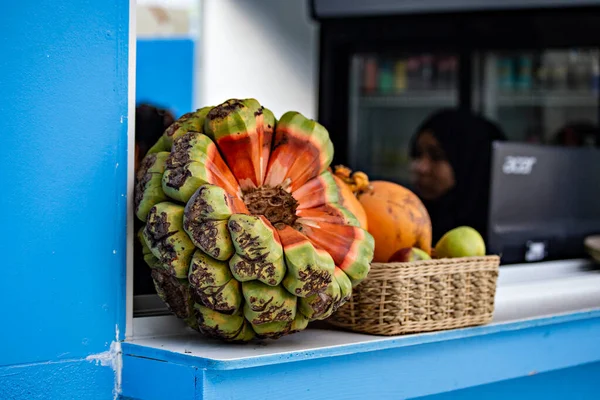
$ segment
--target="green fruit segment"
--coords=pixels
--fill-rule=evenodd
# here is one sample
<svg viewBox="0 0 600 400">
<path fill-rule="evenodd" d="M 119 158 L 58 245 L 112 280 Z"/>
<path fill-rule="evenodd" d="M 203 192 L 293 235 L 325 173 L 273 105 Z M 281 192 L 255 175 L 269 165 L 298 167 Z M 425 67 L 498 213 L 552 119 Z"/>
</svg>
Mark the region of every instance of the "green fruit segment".
<svg viewBox="0 0 600 400">
<path fill-rule="evenodd" d="M 242 329 L 231 341 L 234 342 L 247 342 L 255 338 L 256 335 L 251 325 L 248 321 L 244 320 L 244 323 Z"/>
<path fill-rule="evenodd" d="M 289 332 L 287 333 L 293 333 L 298 332 L 304 330 L 308 326 L 309 320 L 305 315 L 300 312 L 296 312 L 296 316 L 295 316 L 294 320 L 289 328 Z"/>
<path fill-rule="evenodd" d="M 171 169 L 178 167 L 182 167 L 192 162 L 205 163 L 211 148 L 214 144 L 212 140 L 204 134 L 197 132 L 189 132 L 188 134 L 175 140 L 171 151 L 171 155 L 166 166 Z"/>
<path fill-rule="evenodd" d="M 278 231 L 281 242 L 282 241 L 287 269 L 283 284 L 287 291 L 295 296 L 304 297 L 310 296 L 324 290 L 332 282 L 335 265 L 333 260 L 329 254 L 324 250 L 315 248 L 306 236 L 289 226 L 285 226 L 283 229 Z"/>
<path fill-rule="evenodd" d="M 204 164 L 193 162 L 185 166 L 166 170 L 162 180 L 163 191 L 171 198 L 183 203 L 186 203 L 198 187 L 208 182 L 207 171 Z"/>
<path fill-rule="evenodd" d="M 227 221 L 233 212 L 246 211 L 245 206 L 242 201 L 229 194 L 223 189 L 214 185 L 202 185 L 192 196 L 185 207 L 184 220 L 184 228 L 195 245 L 211 256 L 219 260 L 227 260 L 233 255 L 235 251 L 227 225 Z"/>
<path fill-rule="evenodd" d="M 169 156 L 169 152 L 161 152 L 147 155 L 142 161 L 139 169 L 137 173 L 134 200 L 136 216 L 142 221 L 146 221 L 148 213 L 153 206 L 168 199 L 162 188 L 162 177 L 165 170 L 166 161 Z"/>
<path fill-rule="evenodd" d="M 240 214 L 234 214 L 229 218 L 228 225 L 234 244 L 237 253 L 247 258 L 252 259 L 260 257 L 265 257 L 269 260 L 275 260 L 281 258 L 283 254 L 283 250 L 277 233 L 275 229 L 265 217 L 259 216 Z"/>
<path fill-rule="evenodd" d="M 161 136 L 153 146 L 147 151 L 146 155 L 152 154 L 160 152 L 170 152 L 171 148 L 171 147 L 168 142 L 165 138 L 164 136 Z"/>
<path fill-rule="evenodd" d="M 229 194 L 221 187 L 207 184 L 199 187 L 189 200 L 185 208 L 185 216 L 186 220 L 191 222 L 195 220 L 203 219 L 218 220 L 227 220 L 232 214 L 246 211 L 243 201 Z"/>
<path fill-rule="evenodd" d="M 240 214 L 234 214 L 229 218 L 228 227 L 237 255 L 230 260 L 230 269 L 237 280 L 244 282 L 251 280 L 258 280 L 270 286 L 275 286 L 279 284 L 285 275 L 285 266 L 283 258 L 283 250 L 276 230 L 265 217 Z"/>
<path fill-rule="evenodd" d="M 157 268 L 166 269 L 160 262 L 152 253 L 145 240 L 143 234 L 144 226 L 138 230 L 137 235 L 138 239 L 141 244 L 142 248 L 142 253 L 145 263 L 151 268 Z"/>
<path fill-rule="evenodd" d="M 187 325 L 197 330 L 198 328 L 197 321 L 195 317 L 193 308 L 194 303 L 188 282 L 184 279 L 179 279 L 159 269 L 153 269 L 151 274 L 157 294 L 165 303 L 171 312 L 185 321 Z"/>
<path fill-rule="evenodd" d="M 200 133 L 191 132 L 176 140 L 170 155 L 166 163 L 166 169 L 162 181 L 163 190 L 169 197 L 182 202 L 187 202 L 197 189 L 204 184 L 213 184 L 223 188 L 232 195 L 238 195 L 240 191 L 238 183 L 223 160 L 216 146 L 209 137 Z"/>
<path fill-rule="evenodd" d="M 352 292 L 352 284 L 350 278 L 340 268 L 336 267 L 334 273 L 334 277 L 340 289 L 340 298 L 337 305 L 336 304 L 336 309 L 343 305 L 351 298 Z"/>
<path fill-rule="evenodd" d="M 178 278 L 187 278 L 190 262 L 195 249 L 194 245 L 183 228 L 183 219 L 184 207 L 168 202 L 164 202 L 156 205 L 150 210 L 148 217 L 147 224 L 144 230 L 144 238 L 153 255 L 174 275 Z"/>
<path fill-rule="evenodd" d="M 292 193 L 293 197 L 298 201 L 298 210 L 310 209 L 332 203 L 340 203 L 340 197 L 339 190 L 333 177 L 329 171 L 325 171 L 317 177 L 313 178 L 304 185 Z"/>
<path fill-rule="evenodd" d="M 230 271 L 227 263 L 213 259 L 200 250 L 197 250 L 194 254 L 191 262 L 188 280 L 196 295 L 202 302 L 206 306 L 214 310 L 227 314 L 233 314 L 240 308 L 242 301 L 242 296 L 240 283 L 234 279 Z"/>
<path fill-rule="evenodd" d="M 259 338 L 266 338 L 275 339 L 280 337 L 290 332 L 290 328 L 293 322 L 286 321 L 282 322 L 277 320 L 276 322 L 264 323 L 265 324 L 256 325 L 252 324 L 252 328 L 256 333 Z"/>
<path fill-rule="evenodd" d="M 207 254 L 218 260 L 224 261 L 229 259 L 235 252 L 228 228 L 226 220 L 219 221 L 209 220 L 201 220 L 195 223 L 189 223 L 185 224 L 185 229 L 195 246 L 201 249 Z"/>
<path fill-rule="evenodd" d="M 283 260 L 274 262 L 249 260 L 235 253 L 229 261 L 230 269 L 235 278 L 239 281 L 242 282 L 257 280 L 271 286 L 276 286 L 282 281 L 285 275 L 285 268 L 283 264 Z"/>
<path fill-rule="evenodd" d="M 308 181 L 325 171 L 333 159 L 333 145 L 325 128 L 315 121 L 307 118 L 297 112 L 290 111 L 284 114 L 277 123 L 273 145 L 273 150 L 269 159 L 265 185 L 273 187 L 289 182 L 291 192 L 301 187 Z"/>
<path fill-rule="evenodd" d="M 205 107 L 193 112 L 184 114 L 166 129 L 163 135 L 165 145 L 170 148 L 177 139 L 185 135 L 189 132 L 197 132 L 202 133 L 206 116 L 212 107 Z"/>
<path fill-rule="evenodd" d="M 325 291 L 321 292 L 305 298 L 299 298 L 299 309 L 302 314 L 311 320 L 321 320 L 327 318 L 336 310 L 341 298 L 340 288 L 336 280 L 333 280 L 328 286 Z"/>
<path fill-rule="evenodd" d="M 248 321 L 254 325 L 258 325 L 273 322 L 288 322 L 293 321 L 296 311 L 296 297 L 292 295 L 280 286 L 269 286 L 257 281 L 251 281 L 242 283 L 242 291 L 245 299 L 244 308 L 244 315 Z"/>
<path fill-rule="evenodd" d="M 271 111 L 261 106 L 259 102 L 254 99 L 230 99 L 210 111 L 207 116 L 204 127 L 204 132 L 216 142 L 242 189 L 248 189 L 262 187 L 267 167 L 275 123 L 275 117 Z"/>
<path fill-rule="evenodd" d="M 223 339 L 229 341 L 239 341 L 243 340 L 247 341 L 252 339 L 253 335 L 248 331 L 249 327 L 243 316 L 239 315 L 229 315 L 218 312 L 196 303 L 194 307 L 198 323 L 199 330 L 204 334 L 208 336 Z"/>
</svg>

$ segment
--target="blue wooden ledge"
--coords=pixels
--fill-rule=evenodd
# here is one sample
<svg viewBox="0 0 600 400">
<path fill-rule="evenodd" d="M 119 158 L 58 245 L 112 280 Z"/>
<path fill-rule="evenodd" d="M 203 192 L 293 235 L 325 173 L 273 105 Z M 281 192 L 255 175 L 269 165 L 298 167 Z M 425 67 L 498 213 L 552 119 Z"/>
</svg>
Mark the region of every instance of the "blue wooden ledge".
<svg viewBox="0 0 600 400">
<path fill-rule="evenodd" d="M 433 333 L 392 337 L 380 337 L 323 329 L 312 329 L 275 341 L 246 345 L 230 345 L 205 339 L 197 335 L 143 339 L 123 343 L 122 396 L 134 399 L 252 399 L 388 399 L 404 399 L 440 394 L 479 386 L 483 392 L 475 394 L 475 398 L 486 398 L 492 394 L 484 389 L 497 382 L 529 377 L 558 370 L 585 366 L 587 373 L 575 376 L 584 377 L 600 371 L 600 308 L 589 311 Z M 595 380 L 586 391 L 595 390 L 592 397 L 580 396 L 575 398 L 596 398 L 600 390 L 600 380 Z M 552 386 L 546 382 L 541 386 L 552 392 Z M 511 398 L 521 398 L 515 392 Z"/>
</svg>

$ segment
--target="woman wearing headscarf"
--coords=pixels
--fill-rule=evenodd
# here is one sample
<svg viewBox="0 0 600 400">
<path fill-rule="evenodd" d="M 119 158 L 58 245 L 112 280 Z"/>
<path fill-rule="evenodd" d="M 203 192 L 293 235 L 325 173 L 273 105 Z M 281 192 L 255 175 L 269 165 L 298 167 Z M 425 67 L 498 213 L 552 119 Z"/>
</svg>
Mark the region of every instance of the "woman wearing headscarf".
<svg viewBox="0 0 600 400">
<path fill-rule="evenodd" d="M 411 141 L 411 172 L 415 190 L 425 205 L 431 217 L 433 242 L 435 244 L 445 232 L 459 226 L 469 226 L 477 230 L 487 242 L 488 215 L 492 142 L 498 140 L 505 140 L 505 136 L 495 124 L 481 117 L 464 110 L 442 110 L 429 117 L 418 129 Z"/>
</svg>

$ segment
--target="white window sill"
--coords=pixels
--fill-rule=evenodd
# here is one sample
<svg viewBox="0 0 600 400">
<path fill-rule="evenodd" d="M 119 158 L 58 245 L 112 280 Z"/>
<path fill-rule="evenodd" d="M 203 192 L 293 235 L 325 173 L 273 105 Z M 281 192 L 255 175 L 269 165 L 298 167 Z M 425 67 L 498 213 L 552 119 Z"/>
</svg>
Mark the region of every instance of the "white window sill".
<svg viewBox="0 0 600 400">
<path fill-rule="evenodd" d="M 578 313 L 591 310 L 600 310 L 600 269 L 587 260 L 568 260 L 563 261 L 507 266 L 500 269 L 493 322 L 485 327 L 490 333 L 505 329 L 511 330 L 519 329 L 518 321 L 530 321 L 523 324 L 523 328 L 536 325 L 534 320 L 551 317 Z M 172 316 L 133 318 L 133 338 L 127 340 L 128 343 L 142 346 L 215 360 L 238 360 L 246 358 L 267 357 L 302 351 L 322 350 L 360 344 L 364 345 L 387 342 L 423 340 L 430 341 L 434 335 L 443 335 L 445 341 L 455 334 L 450 331 L 392 337 L 385 337 L 351 333 L 325 328 L 320 324 L 305 331 L 276 340 L 248 346 L 231 346 L 218 341 L 205 338 L 188 328 L 179 320 Z M 467 329 L 454 331 L 458 335 L 470 335 Z M 473 333 L 481 334 L 485 331 L 473 331 Z"/>
</svg>

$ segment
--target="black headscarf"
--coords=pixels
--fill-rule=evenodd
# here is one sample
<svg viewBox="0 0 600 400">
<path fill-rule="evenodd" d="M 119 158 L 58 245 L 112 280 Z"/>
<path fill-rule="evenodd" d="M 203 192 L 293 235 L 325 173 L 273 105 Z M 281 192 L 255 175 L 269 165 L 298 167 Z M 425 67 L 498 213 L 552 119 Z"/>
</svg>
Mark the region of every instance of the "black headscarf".
<svg viewBox="0 0 600 400">
<path fill-rule="evenodd" d="M 495 124 L 466 110 L 442 110 L 429 117 L 418 129 L 411 141 L 411 157 L 416 157 L 416 145 L 419 135 L 428 131 L 439 141 L 453 170 L 455 179 L 455 186 L 441 198 L 431 201 L 423 200 L 432 220 L 433 244 L 437 242 L 445 232 L 456 227 L 465 225 L 473 227 L 487 240 L 487 234 L 490 178 L 491 151 L 493 141 L 500 140 L 505 140 L 505 136 Z"/>
</svg>

